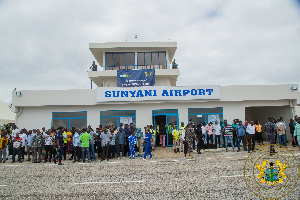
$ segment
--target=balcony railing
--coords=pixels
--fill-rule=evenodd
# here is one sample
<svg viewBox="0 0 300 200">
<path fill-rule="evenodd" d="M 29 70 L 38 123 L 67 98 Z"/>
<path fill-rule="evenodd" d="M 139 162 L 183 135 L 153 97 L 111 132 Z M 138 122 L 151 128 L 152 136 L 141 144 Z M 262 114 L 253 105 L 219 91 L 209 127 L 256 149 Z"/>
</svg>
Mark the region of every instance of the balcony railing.
<svg viewBox="0 0 300 200">
<path fill-rule="evenodd" d="M 176 64 L 170 64 L 168 68 L 164 65 L 147 65 L 143 66 L 139 65 L 135 65 L 119 66 L 103 66 L 103 67 L 105 71 L 108 70 L 124 70 L 141 69 L 177 69 L 178 65 Z M 94 71 L 99 71 L 97 70 L 91 70 Z"/>
</svg>

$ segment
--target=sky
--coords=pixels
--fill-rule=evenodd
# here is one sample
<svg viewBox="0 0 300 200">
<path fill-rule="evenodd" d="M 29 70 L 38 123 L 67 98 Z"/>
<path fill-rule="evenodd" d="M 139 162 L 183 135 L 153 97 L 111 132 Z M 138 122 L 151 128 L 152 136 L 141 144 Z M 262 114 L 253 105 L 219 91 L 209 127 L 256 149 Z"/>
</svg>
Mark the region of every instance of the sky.
<svg viewBox="0 0 300 200">
<path fill-rule="evenodd" d="M 176 84 L 181 86 L 192 85 L 228 85 L 299 84 L 300 70 L 300 0 L 264 0 L 260 1 L 246 0 L 191 0 L 187 1 L 175 0 L 84 0 L 45 0 L 41 1 L 31 0 L 0 0 L 0 99 L 7 104 L 11 103 L 12 90 L 47 90 L 90 89 L 90 81 L 87 72 L 95 59 L 89 49 L 89 43 L 120 42 L 127 42 L 155 42 L 176 41 L 178 46 L 174 57 L 179 66 L 180 74 Z"/>
</svg>

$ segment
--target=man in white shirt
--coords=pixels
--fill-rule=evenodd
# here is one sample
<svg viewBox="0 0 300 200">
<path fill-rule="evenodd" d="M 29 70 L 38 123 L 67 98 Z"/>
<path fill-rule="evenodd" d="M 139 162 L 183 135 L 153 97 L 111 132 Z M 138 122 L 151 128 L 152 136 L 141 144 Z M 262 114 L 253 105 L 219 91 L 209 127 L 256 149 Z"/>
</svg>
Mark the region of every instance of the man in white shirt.
<svg viewBox="0 0 300 200">
<path fill-rule="evenodd" d="M 247 125 L 246 132 L 249 133 L 248 138 L 248 153 L 249 153 L 252 151 L 250 150 L 254 151 L 255 147 L 255 128 L 254 123 L 252 120 L 248 126 Z M 251 147 L 252 145 L 252 148 Z"/>
<path fill-rule="evenodd" d="M 29 130 L 27 138 L 27 153 L 28 157 L 27 161 L 30 161 L 31 160 L 30 155 L 30 153 L 34 154 L 33 153 L 32 141 L 34 136 L 32 133 L 32 130 Z"/>
<path fill-rule="evenodd" d="M 22 163 L 24 161 L 25 149 L 26 144 L 27 140 L 27 131 L 28 130 L 24 129 L 20 132 L 22 133 L 18 136 L 22 139 L 21 152 L 21 159 Z"/>
<path fill-rule="evenodd" d="M 217 121 L 215 121 L 215 125 L 213 125 L 213 129 L 215 136 L 215 149 L 217 149 L 217 143 L 219 144 L 219 148 L 220 148 L 221 140 L 220 142 L 221 136 L 221 126 L 219 125 Z"/>
</svg>

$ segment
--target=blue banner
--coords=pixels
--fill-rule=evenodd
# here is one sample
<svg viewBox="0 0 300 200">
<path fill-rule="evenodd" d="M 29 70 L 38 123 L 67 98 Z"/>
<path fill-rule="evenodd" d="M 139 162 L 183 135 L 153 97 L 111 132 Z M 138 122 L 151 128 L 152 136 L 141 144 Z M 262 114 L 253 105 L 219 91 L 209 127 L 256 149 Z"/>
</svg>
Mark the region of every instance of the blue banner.
<svg viewBox="0 0 300 200">
<path fill-rule="evenodd" d="M 118 70 L 117 73 L 117 86 L 120 87 L 131 87 L 150 86 L 154 86 L 155 84 L 155 69 L 143 69 L 139 70 Z"/>
</svg>

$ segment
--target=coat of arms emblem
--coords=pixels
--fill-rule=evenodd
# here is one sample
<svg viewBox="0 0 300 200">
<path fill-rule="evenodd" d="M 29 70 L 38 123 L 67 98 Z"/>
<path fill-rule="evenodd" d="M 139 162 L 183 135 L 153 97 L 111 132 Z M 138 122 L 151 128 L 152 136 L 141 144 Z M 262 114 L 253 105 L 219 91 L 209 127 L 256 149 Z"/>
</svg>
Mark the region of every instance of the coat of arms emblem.
<svg viewBox="0 0 300 200">
<path fill-rule="evenodd" d="M 287 178 L 286 177 L 286 175 L 284 173 L 287 167 L 287 164 L 282 165 L 282 163 L 278 160 L 276 160 L 277 168 L 273 162 L 268 163 L 268 160 L 264 160 L 261 165 L 257 164 L 256 166 L 257 168 L 260 172 L 258 176 L 256 177 L 260 179 L 260 183 L 267 183 L 270 185 L 274 185 L 277 183 L 283 183 L 283 179 Z M 269 164 L 269 167 L 266 167 L 267 163 Z"/>
</svg>

